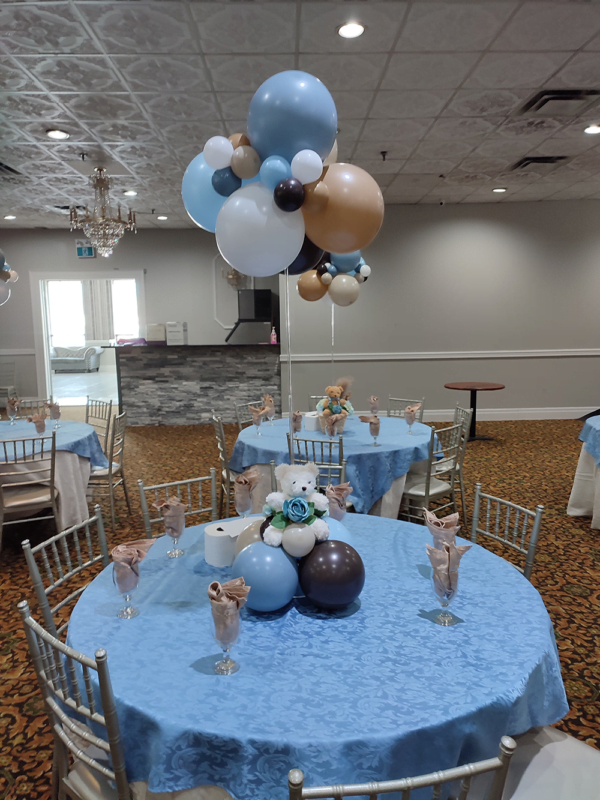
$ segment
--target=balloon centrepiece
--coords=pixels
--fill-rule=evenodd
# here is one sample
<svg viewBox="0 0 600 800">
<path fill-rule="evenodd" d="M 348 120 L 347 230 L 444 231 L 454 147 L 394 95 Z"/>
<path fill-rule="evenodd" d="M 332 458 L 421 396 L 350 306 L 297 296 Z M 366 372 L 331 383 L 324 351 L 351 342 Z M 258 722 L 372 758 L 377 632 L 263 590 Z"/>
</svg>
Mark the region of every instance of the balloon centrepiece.
<svg viewBox="0 0 600 800">
<path fill-rule="evenodd" d="M 321 280 L 316 270 L 309 270 L 301 275 L 298 281 L 297 288 L 300 295 L 303 299 L 311 302 L 318 300 L 327 293 L 327 286 Z"/>
<path fill-rule="evenodd" d="M 251 586 L 246 605 L 252 610 L 266 612 L 278 610 L 288 604 L 295 594 L 298 583 L 298 570 L 295 560 L 280 547 L 271 547 L 260 540 L 248 545 L 237 554 L 232 566 L 232 578 L 243 577 L 247 585 Z"/>
<path fill-rule="evenodd" d="M 261 165 L 261 161 L 255 149 L 247 145 L 241 145 L 234 150 L 231 162 L 231 169 L 239 178 L 248 179 L 254 178 L 259 172 Z"/>
<path fill-rule="evenodd" d="M 326 609 L 338 609 L 347 606 L 357 598 L 362 590 L 365 580 L 365 570 L 361 557 L 352 546 L 344 542 L 330 539 L 315 545 L 311 552 L 301 560 L 299 567 L 299 577 L 300 585 L 306 597 L 317 606 Z"/>
<path fill-rule="evenodd" d="M 214 136 L 207 141 L 203 151 L 205 160 L 208 166 L 216 170 L 231 166 L 234 148 L 230 140 L 222 136 Z"/>
<path fill-rule="evenodd" d="M 237 538 L 235 548 L 235 554 L 237 554 L 246 547 L 256 541 L 262 541 L 261 532 L 261 526 L 265 519 L 261 517 L 254 520 L 245 528 L 242 531 Z"/>
<path fill-rule="evenodd" d="M 182 183 L 182 197 L 184 205 L 189 216 L 199 227 L 214 233 L 216 228 L 217 217 L 226 199 L 225 197 L 215 191 L 212 181 L 215 170 L 207 164 L 202 153 L 192 160 L 185 171 Z"/>
<path fill-rule="evenodd" d="M 289 212 L 297 211 L 303 205 L 305 194 L 302 183 L 298 180 L 293 178 L 287 178 L 280 182 L 275 188 L 273 195 L 274 201 L 278 208 L 284 211 Z"/>
<path fill-rule="evenodd" d="M 260 168 L 260 180 L 269 189 L 274 190 L 278 183 L 287 178 L 292 177 L 291 166 L 285 159 L 280 156 L 275 155 L 265 159 Z"/>
<path fill-rule="evenodd" d="M 242 133 L 237 133 L 229 136 L 228 138 L 232 145 L 234 150 L 241 146 L 250 146 L 250 141 L 246 135 Z"/>
<path fill-rule="evenodd" d="M 242 183 L 241 178 L 234 173 L 231 167 L 227 167 L 221 169 L 215 170 L 212 176 L 212 183 L 213 187 L 218 194 L 224 197 L 228 197 L 235 191 L 241 187 Z"/>
<path fill-rule="evenodd" d="M 295 523 L 287 526 L 283 532 L 281 546 L 291 557 L 300 558 L 311 552 L 315 545 L 315 537 L 309 526 L 303 523 Z"/>
<path fill-rule="evenodd" d="M 333 278 L 328 288 L 329 295 L 331 299 L 336 305 L 343 306 L 348 306 L 352 304 L 358 299 L 359 291 L 359 284 L 355 277 L 343 273 L 339 273 Z"/>
<path fill-rule="evenodd" d="M 322 174 L 323 168 L 323 162 L 317 153 L 312 150 L 302 150 L 296 154 L 292 160 L 291 165 L 292 176 L 304 184 L 308 184 L 318 180 Z"/>
<path fill-rule="evenodd" d="M 299 254 L 293 262 L 287 268 L 288 275 L 300 275 L 308 270 L 318 268 L 317 266 L 325 254 L 320 248 L 318 248 L 305 236 L 303 244 Z"/>
</svg>

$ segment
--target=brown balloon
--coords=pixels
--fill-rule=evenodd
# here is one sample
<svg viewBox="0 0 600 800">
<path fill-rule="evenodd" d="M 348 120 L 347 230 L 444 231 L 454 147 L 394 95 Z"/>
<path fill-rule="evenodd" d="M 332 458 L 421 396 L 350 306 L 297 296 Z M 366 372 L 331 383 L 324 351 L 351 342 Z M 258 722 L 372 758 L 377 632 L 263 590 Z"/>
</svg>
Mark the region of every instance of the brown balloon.
<svg viewBox="0 0 600 800">
<path fill-rule="evenodd" d="M 235 175 L 243 179 L 249 179 L 254 177 L 258 174 L 261 164 L 260 158 L 256 150 L 249 146 L 243 145 L 234 149 L 234 151 L 231 162 L 231 168 Z"/>
<path fill-rule="evenodd" d="M 234 149 L 241 146 L 250 146 L 250 140 L 245 134 L 241 133 L 236 133 L 228 137 L 229 141 L 233 144 Z"/>
<path fill-rule="evenodd" d="M 318 607 L 326 609 L 337 609 L 346 607 L 360 595 L 365 582 L 365 568 L 359 553 L 351 546 L 344 542 L 330 539 L 316 544 L 310 553 L 302 559 L 299 565 L 299 583 L 306 597 Z"/>
<path fill-rule="evenodd" d="M 317 271 L 313 269 L 304 273 L 299 277 L 297 286 L 300 296 L 307 301 L 316 301 L 323 297 L 327 292 L 328 287 L 323 284 L 318 276 Z"/>
<path fill-rule="evenodd" d="M 354 165 L 339 163 L 329 165 L 321 181 L 328 191 L 328 200 L 323 210 L 317 213 L 308 192 L 302 210 L 304 216 L 307 236 L 321 249 L 336 253 L 347 253 L 364 248 L 375 238 L 382 224 L 384 212 L 384 203 L 380 188 L 376 182 L 366 171 Z M 312 195 L 318 190 L 315 186 Z M 318 189 L 322 194 L 325 189 Z"/>
<path fill-rule="evenodd" d="M 318 181 L 304 185 L 305 193 L 305 200 L 303 206 L 303 214 L 306 220 L 307 215 L 311 216 L 317 214 L 324 212 L 329 200 L 329 190 L 323 179 L 327 172 L 326 167 Z"/>
</svg>

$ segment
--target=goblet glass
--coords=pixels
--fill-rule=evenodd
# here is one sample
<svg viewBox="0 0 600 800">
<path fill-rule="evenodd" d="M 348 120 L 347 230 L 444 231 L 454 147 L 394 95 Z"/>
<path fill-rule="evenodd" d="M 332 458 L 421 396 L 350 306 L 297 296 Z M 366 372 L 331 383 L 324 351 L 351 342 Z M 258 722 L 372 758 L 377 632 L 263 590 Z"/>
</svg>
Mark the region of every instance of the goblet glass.
<svg viewBox="0 0 600 800">
<path fill-rule="evenodd" d="M 272 427 L 273 424 L 273 420 L 275 417 L 275 409 L 273 409 L 272 412 L 269 412 L 268 417 L 269 422 Z"/>
<path fill-rule="evenodd" d="M 249 515 L 252 507 L 252 499 L 249 493 L 247 495 L 239 496 L 235 496 L 234 500 L 235 508 L 237 513 L 240 517 L 245 518 Z"/>
<path fill-rule="evenodd" d="M 59 411 L 57 412 L 53 412 L 52 417 L 54 419 L 55 423 L 53 430 L 57 430 L 58 428 L 62 427 L 59 423 L 59 421 L 61 417 L 61 412 Z"/>
<path fill-rule="evenodd" d="M 372 446 L 375 447 L 381 446 L 381 445 L 377 443 L 377 441 L 378 435 L 373 435 L 372 433 L 373 437 L 373 442 Z"/>
<path fill-rule="evenodd" d="M 169 558 L 177 558 L 184 555 L 185 551 L 178 547 L 178 542 L 183 532 L 183 528 L 180 530 L 178 526 L 172 525 L 174 526 L 166 525 L 166 532 L 170 537 L 174 547 L 166 553 Z"/>
<path fill-rule="evenodd" d="M 7 414 L 10 420 L 10 425 L 16 425 L 15 419 L 17 415 L 17 411 L 16 407 L 12 406 L 7 406 Z"/>
<path fill-rule="evenodd" d="M 257 436 L 261 436 L 260 430 L 260 426 L 262 422 L 262 416 L 257 416 L 253 421 L 253 423 L 256 429 L 256 434 Z"/>
<path fill-rule="evenodd" d="M 137 587 L 139 580 L 139 575 L 132 569 L 125 565 L 114 562 L 113 567 L 113 578 L 125 602 L 125 606 L 117 613 L 117 617 L 121 619 L 130 619 L 139 615 L 139 610 L 134 607 L 131 603 L 131 596 Z"/>
<path fill-rule="evenodd" d="M 437 624 L 446 627 L 455 625 L 458 621 L 456 617 L 447 610 L 449 606 L 456 596 L 457 592 L 457 588 L 445 588 L 435 579 L 435 575 L 432 575 L 432 585 L 434 593 L 442 607 L 442 611 L 432 620 Z"/>
<path fill-rule="evenodd" d="M 237 643 L 239 636 L 240 622 L 239 612 L 236 608 L 237 621 L 232 620 L 230 626 L 224 627 L 215 625 L 215 629 L 214 638 L 223 651 L 223 659 L 215 663 L 214 668 L 215 673 L 221 675 L 228 675 L 236 673 L 240 668 L 239 663 L 235 662 L 230 656 L 230 649 Z"/>
</svg>

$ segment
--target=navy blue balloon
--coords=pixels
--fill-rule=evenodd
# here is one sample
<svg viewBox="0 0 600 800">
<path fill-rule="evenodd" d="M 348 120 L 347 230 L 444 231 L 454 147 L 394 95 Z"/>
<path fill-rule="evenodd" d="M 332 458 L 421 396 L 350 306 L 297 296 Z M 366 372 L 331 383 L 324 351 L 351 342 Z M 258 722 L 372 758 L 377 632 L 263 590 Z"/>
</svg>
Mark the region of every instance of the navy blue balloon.
<svg viewBox="0 0 600 800">
<path fill-rule="evenodd" d="M 212 184 L 213 169 L 206 164 L 202 152 L 192 160 L 185 171 L 182 183 L 182 199 L 187 212 L 193 221 L 200 227 L 211 232 L 215 232 L 218 213 L 227 199 L 216 192 Z"/>
<path fill-rule="evenodd" d="M 275 188 L 273 195 L 274 201 L 277 207 L 286 212 L 290 212 L 297 211 L 303 204 L 305 197 L 305 192 L 304 187 L 300 181 L 292 177 L 280 181 Z"/>
<path fill-rule="evenodd" d="M 306 236 L 305 237 L 301 250 L 297 257 L 287 269 L 289 275 L 299 275 L 311 269 L 316 268 L 324 255 L 324 251 L 319 248 Z"/>
<path fill-rule="evenodd" d="M 333 98 L 323 83 L 308 73 L 296 70 L 279 72 L 264 82 L 255 93 L 250 103 L 247 125 L 249 139 L 263 161 L 272 154 L 282 156 L 290 163 L 298 152 L 305 149 L 314 150 L 323 160 L 328 156 L 334 143 L 337 129 L 337 112 Z"/>
<path fill-rule="evenodd" d="M 242 180 L 234 173 L 230 167 L 215 170 L 215 171 L 212 177 L 212 183 L 213 187 L 218 194 L 224 197 L 229 197 L 231 194 L 242 186 Z"/>
<path fill-rule="evenodd" d="M 280 547 L 272 547 L 261 541 L 256 541 L 244 548 L 237 554 L 231 569 L 233 578 L 243 577 L 246 584 L 251 587 L 247 600 L 247 607 L 256 611 L 268 612 L 280 609 L 292 600 L 298 585 L 298 569 L 296 560 L 290 556 Z"/>
</svg>

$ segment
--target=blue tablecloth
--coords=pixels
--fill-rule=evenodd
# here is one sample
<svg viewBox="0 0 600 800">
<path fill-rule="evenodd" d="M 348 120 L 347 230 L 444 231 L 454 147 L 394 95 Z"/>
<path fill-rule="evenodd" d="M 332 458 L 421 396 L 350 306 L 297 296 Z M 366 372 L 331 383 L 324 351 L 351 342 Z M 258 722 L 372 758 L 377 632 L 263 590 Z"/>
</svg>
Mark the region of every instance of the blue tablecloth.
<svg viewBox="0 0 600 800">
<path fill-rule="evenodd" d="M 151 792 L 183 789 L 203 784 L 219 784 L 240 800 L 285 800 L 288 770 L 297 766 L 304 770 L 308 784 L 363 781 L 416 775 L 495 755 L 502 734 L 515 734 L 559 720 L 568 710 L 551 622 L 538 592 L 512 565 L 476 545 L 462 559 L 458 596 L 450 609 L 463 621 L 450 629 L 433 624 L 431 615 L 440 611 L 433 594 L 425 545 L 431 539 L 424 527 L 385 518 L 347 514 L 348 541 L 363 555 L 367 581 L 354 613 L 321 613 L 299 600 L 282 612 L 263 615 L 243 609 L 242 635 L 232 654 L 242 667 L 234 676 L 217 676 L 212 671 L 219 649 L 215 642 L 207 587 L 212 580 L 227 580 L 231 570 L 212 568 L 204 561 L 203 525 L 186 530 L 181 540 L 186 556 L 172 561 L 165 556 L 170 543 L 159 538 L 141 566 L 140 586 L 132 598 L 141 615 L 129 621 L 115 617 L 123 602 L 113 584 L 111 567 L 103 571 L 82 594 L 69 624 L 69 644 L 91 656 L 98 647 L 106 648 L 124 743 L 129 780 L 148 780 Z"/>
<path fill-rule="evenodd" d="M 108 461 L 102 449 L 97 433 L 90 424 L 60 420 L 60 426 L 56 432 L 56 449 L 69 451 L 89 459 L 93 467 L 108 468 Z M 11 426 L 9 422 L 0 421 L 0 441 L 37 437 L 34 424 L 26 422 L 26 420 L 16 420 L 16 424 Z M 55 421 L 46 420 L 46 430 L 43 436 L 51 436 Z M 4 453 L 0 451 L 0 463 L 5 462 Z"/>
<path fill-rule="evenodd" d="M 594 459 L 597 465 L 600 469 L 600 416 L 593 416 L 585 422 L 582 430 L 579 439 L 585 443 L 585 449 Z"/>
<path fill-rule="evenodd" d="M 389 490 L 394 480 L 408 472 L 411 463 L 427 459 L 431 432 L 431 428 L 421 423 L 413 423 L 412 434 L 408 435 L 408 426 L 402 418 L 381 418 L 380 434 L 377 440 L 381 447 L 373 447 L 373 439 L 369 432 L 369 425 L 360 421 L 356 415 L 347 418 L 343 435 L 344 458 L 347 462 L 347 478 L 354 490 L 350 498 L 357 512 L 367 513 L 375 502 Z M 271 426 L 267 424 L 261 425 L 261 436 L 257 436 L 253 425 L 239 433 L 230 461 L 230 467 L 239 473 L 249 466 L 260 463 L 289 463 L 288 447 L 286 433 L 289 429 L 289 420 L 280 418 Z M 297 435 L 307 438 L 329 440 L 322 432 L 303 431 Z"/>
</svg>

